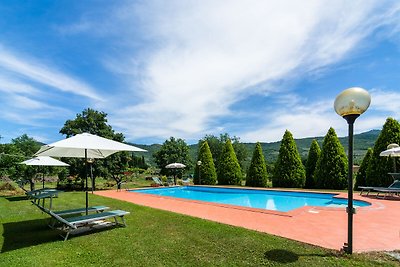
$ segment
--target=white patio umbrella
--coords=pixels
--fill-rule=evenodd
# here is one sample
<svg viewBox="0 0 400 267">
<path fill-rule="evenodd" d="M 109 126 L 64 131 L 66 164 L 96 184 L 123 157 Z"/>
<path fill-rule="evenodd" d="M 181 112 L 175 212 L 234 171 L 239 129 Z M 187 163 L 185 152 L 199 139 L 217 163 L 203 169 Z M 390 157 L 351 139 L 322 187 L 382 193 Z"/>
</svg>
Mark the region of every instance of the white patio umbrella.
<svg viewBox="0 0 400 267">
<path fill-rule="evenodd" d="M 138 152 L 139 151 L 146 152 L 146 150 L 140 148 L 115 141 L 95 135 L 87 133 L 82 133 L 60 141 L 42 146 L 38 152 L 34 155 L 41 156 L 68 157 L 77 158 L 85 158 L 86 174 L 85 180 L 86 184 L 86 214 L 88 207 L 88 178 L 87 158 L 105 158 L 117 152 L 126 151 Z"/>
<path fill-rule="evenodd" d="M 392 144 L 387 147 L 389 147 L 392 145 L 392 146 L 393 147 L 381 152 L 380 155 L 381 156 L 394 157 L 392 158 L 399 157 L 400 157 L 400 148 L 396 143 L 397 147 L 393 145 L 395 145 L 396 144 Z M 394 167 L 394 172 L 396 172 L 396 164 L 395 159 L 393 159 Z"/>
<path fill-rule="evenodd" d="M 55 159 L 48 156 L 39 156 L 31 159 L 26 160 L 20 163 L 21 164 L 23 164 L 31 166 L 69 166 L 69 164 L 63 162 Z M 43 180 L 42 178 L 43 185 L 43 189 L 44 187 L 44 172 L 43 175 Z"/>
<path fill-rule="evenodd" d="M 167 165 L 166 164 L 165 168 L 172 169 L 181 169 L 186 167 L 187 166 L 181 163 L 172 163 Z M 176 186 L 176 177 L 174 172 L 174 183 Z"/>
</svg>

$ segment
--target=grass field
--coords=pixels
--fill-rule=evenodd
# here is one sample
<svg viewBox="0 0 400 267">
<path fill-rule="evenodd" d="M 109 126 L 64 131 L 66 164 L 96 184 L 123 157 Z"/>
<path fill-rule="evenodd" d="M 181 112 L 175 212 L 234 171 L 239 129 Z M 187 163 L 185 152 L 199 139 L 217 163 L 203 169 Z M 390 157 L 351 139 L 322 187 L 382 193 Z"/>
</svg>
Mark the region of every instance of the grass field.
<svg viewBox="0 0 400 267">
<path fill-rule="evenodd" d="M 126 217 L 127 228 L 118 227 L 71 237 L 68 241 L 63 242 L 56 231 L 47 227 L 48 216 L 43 213 L 21 194 L 20 196 L 0 197 L 0 221 L 2 225 L 0 229 L 0 266 L 165 266 L 278 266 L 282 265 L 295 266 L 398 266 L 399 262 L 382 253 L 356 254 L 351 256 L 266 234 L 172 213 L 140 206 L 90 194 L 90 205 L 106 205 L 114 209 L 122 209 L 132 213 Z M 61 193 L 53 203 L 53 209 L 66 209 L 84 206 L 84 193 L 80 192 Z"/>
</svg>

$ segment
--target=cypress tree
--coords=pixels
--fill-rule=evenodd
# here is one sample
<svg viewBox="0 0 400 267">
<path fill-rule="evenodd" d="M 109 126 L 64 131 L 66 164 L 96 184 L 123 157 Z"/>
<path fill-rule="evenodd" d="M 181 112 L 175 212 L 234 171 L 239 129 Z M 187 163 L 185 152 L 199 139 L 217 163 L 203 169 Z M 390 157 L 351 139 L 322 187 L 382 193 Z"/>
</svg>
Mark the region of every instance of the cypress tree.
<svg viewBox="0 0 400 267">
<path fill-rule="evenodd" d="M 272 179 L 273 187 L 284 187 L 299 188 L 304 187 L 305 183 L 305 170 L 298 152 L 296 144 L 291 133 L 287 130 L 286 130 L 282 140 L 277 161 L 275 165 L 273 178 Z"/>
<path fill-rule="evenodd" d="M 250 166 L 247 173 L 246 180 L 246 186 L 261 187 L 267 187 L 267 179 L 268 179 L 266 166 L 263 153 L 262 154 L 262 150 L 261 143 L 257 142 L 255 147 L 250 165 Z"/>
<path fill-rule="evenodd" d="M 370 147 L 367 151 L 367 152 L 363 159 L 356 177 L 355 187 L 357 190 L 358 186 L 365 186 L 366 184 L 366 173 L 371 160 L 373 151 Z"/>
<path fill-rule="evenodd" d="M 348 163 L 346 154 L 343 147 L 339 141 L 334 129 L 331 127 L 328 131 L 324 139 L 320 156 L 318 160 L 314 175 L 316 183 L 316 188 L 327 189 L 344 189 L 347 184 L 347 173 Z"/>
<path fill-rule="evenodd" d="M 392 177 L 388 175 L 389 172 L 393 172 L 393 159 L 388 157 L 382 157 L 378 155 L 383 151 L 386 150 L 388 145 L 392 143 L 400 144 L 400 126 L 399 122 L 392 118 L 388 118 L 385 123 L 382 130 L 377 139 L 374 146 L 372 156 L 369 165 L 367 169 L 366 181 L 366 185 L 371 186 L 389 186 L 393 181 Z"/>
<path fill-rule="evenodd" d="M 242 174 L 240 166 L 235 153 L 230 139 L 228 139 L 223 147 L 219 160 L 218 169 L 218 184 L 223 185 L 241 185 L 242 178 Z"/>
<path fill-rule="evenodd" d="M 311 144 L 306 164 L 306 177 L 305 188 L 314 188 L 315 186 L 315 179 L 314 175 L 317 162 L 320 156 L 321 150 L 317 141 L 314 139 Z"/>
<path fill-rule="evenodd" d="M 201 161 L 201 165 L 199 166 L 196 165 L 194 175 L 194 181 L 193 179 L 194 184 L 196 184 L 215 185 L 216 183 L 217 178 L 216 171 L 213 159 L 210 148 L 207 141 L 203 141 L 200 147 L 198 155 L 198 161 Z M 200 169 L 200 174 L 199 172 Z"/>
</svg>

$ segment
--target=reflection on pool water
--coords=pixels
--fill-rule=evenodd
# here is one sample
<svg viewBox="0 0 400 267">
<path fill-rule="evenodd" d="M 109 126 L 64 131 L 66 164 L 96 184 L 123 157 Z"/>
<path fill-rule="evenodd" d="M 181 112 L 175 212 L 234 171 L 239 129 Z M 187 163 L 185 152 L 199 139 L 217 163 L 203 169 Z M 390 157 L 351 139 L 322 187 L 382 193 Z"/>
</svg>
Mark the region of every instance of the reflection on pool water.
<svg viewBox="0 0 400 267">
<path fill-rule="evenodd" d="M 343 207 L 347 206 L 347 199 L 335 198 L 335 194 L 323 193 L 297 192 L 270 190 L 258 190 L 248 189 L 228 188 L 193 186 L 182 186 L 180 187 L 169 187 L 131 190 L 132 192 L 179 198 L 202 201 L 241 206 L 262 209 L 277 211 L 286 212 L 305 206 L 334 207 Z M 353 200 L 354 207 L 360 207 L 369 206 L 370 203 L 363 201 Z"/>
</svg>

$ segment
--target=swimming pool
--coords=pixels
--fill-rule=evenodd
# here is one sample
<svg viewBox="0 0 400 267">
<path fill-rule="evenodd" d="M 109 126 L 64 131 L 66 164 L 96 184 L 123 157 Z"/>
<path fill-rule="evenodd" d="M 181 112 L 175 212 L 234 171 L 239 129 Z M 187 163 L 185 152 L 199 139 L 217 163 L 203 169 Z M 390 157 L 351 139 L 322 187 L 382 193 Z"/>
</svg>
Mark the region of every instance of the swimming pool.
<svg viewBox="0 0 400 267">
<path fill-rule="evenodd" d="M 336 207 L 345 207 L 347 204 L 347 199 L 335 198 L 336 194 L 322 193 L 299 192 L 266 190 L 227 188 L 196 186 L 181 186 L 179 187 L 172 187 L 129 190 L 132 192 L 179 198 L 217 203 L 269 210 L 287 212 L 305 206 Z M 371 204 L 364 201 L 353 200 L 354 207 L 361 207 L 368 206 Z"/>
</svg>

